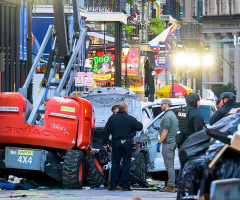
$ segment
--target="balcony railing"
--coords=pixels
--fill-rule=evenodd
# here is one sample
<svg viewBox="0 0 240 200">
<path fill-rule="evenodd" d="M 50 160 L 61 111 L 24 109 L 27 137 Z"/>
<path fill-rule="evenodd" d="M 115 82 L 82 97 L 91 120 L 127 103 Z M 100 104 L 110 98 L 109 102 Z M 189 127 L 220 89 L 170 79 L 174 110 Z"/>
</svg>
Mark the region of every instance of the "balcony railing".
<svg viewBox="0 0 240 200">
<path fill-rule="evenodd" d="M 79 2 L 80 8 L 84 9 L 90 12 L 125 12 L 126 8 L 126 1 L 124 0 L 79 0 Z M 34 0 L 34 5 L 51 5 L 53 4 L 53 0 Z M 64 5 L 72 5 L 72 0 L 62 0 L 64 1 Z"/>
</svg>

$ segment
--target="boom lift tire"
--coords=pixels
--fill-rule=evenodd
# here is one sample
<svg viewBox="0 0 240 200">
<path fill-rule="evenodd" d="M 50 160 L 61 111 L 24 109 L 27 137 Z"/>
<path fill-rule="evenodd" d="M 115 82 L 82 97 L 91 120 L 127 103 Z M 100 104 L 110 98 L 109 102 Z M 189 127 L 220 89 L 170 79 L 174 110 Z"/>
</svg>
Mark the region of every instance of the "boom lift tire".
<svg viewBox="0 0 240 200">
<path fill-rule="evenodd" d="M 72 189 L 81 189 L 83 184 L 84 174 L 85 168 L 84 153 L 80 150 L 68 150 L 65 155 L 63 167 L 62 183 L 64 187 Z"/>
<path fill-rule="evenodd" d="M 146 159 L 143 153 L 141 152 L 140 152 L 137 157 L 136 160 L 136 168 L 134 172 L 134 175 L 142 182 L 146 182 L 146 175 L 147 171 L 146 166 Z"/>
<path fill-rule="evenodd" d="M 4 178 L 4 179 L 8 180 L 9 175 L 8 174 L 6 170 L 0 170 L 0 178 Z"/>
<path fill-rule="evenodd" d="M 91 154 L 89 154 L 88 157 L 88 161 L 89 165 L 88 174 L 86 178 L 90 186 L 94 188 L 99 187 L 102 185 L 103 185 L 107 184 L 107 180 L 103 172 L 103 170 L 100 164 L 96 158 Z"/>
</svg>

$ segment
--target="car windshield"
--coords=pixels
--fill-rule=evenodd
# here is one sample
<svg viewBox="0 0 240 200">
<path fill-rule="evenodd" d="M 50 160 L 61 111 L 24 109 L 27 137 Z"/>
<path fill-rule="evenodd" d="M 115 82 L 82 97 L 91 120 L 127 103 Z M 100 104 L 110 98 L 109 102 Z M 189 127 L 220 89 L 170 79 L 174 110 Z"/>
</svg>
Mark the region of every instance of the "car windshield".
<svg viewBox="0 0 240 200">
<path fill-rule="evenodd" d="M 209 120 L 212 114 L 213 114 L 212 107 L 208 105 L 200 105 L 198 109 L 204 120 L 205 124 L 209 124 Z"/>
</svg>

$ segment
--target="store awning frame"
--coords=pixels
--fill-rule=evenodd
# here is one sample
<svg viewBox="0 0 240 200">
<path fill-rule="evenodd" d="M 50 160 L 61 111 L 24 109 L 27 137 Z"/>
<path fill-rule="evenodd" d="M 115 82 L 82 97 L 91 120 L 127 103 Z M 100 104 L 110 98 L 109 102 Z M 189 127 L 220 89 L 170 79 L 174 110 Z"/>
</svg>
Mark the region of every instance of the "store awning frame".
<svg viewBox="0 0 240 200">
<path fill-rule="evenodd" d="M 111 36 L 105 34 L 105 35 L 102 33 L 91 31 L 92 32 L 87 32 L 87 35 L 91 37 L 96 37 L 104 40 L 104 39 L 111 42 L 115 42 L 115 38 Z"/>
</svg>

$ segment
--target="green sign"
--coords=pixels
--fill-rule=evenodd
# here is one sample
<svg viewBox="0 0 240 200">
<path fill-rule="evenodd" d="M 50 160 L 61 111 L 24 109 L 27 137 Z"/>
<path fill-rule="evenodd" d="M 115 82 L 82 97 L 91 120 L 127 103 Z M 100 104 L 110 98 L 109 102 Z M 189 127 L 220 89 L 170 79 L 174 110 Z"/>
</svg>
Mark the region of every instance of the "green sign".
<svg viewBox="0 0 240 200">
<path fill-rule="evenodd" d="M 73 107 L 61 106 L 61 111 L 71 112 L 75 112 L 75 107 Z"/>
<path fill-rule="evenodd" d="M 94 56 L 93 59 L 93 63 L 94 61 L 92 70 L 95 74 L 96 73 L 100 74 L 107 73 L 110 71 L 111 63 L 111 56 L 109 55 L 105 55 L 101 56 Z"/>
</svg>

